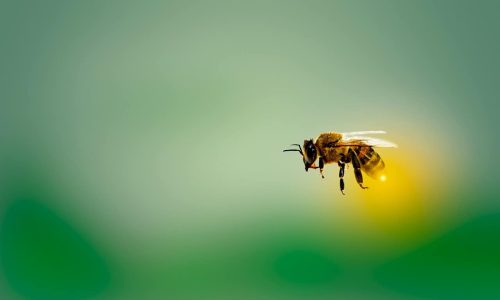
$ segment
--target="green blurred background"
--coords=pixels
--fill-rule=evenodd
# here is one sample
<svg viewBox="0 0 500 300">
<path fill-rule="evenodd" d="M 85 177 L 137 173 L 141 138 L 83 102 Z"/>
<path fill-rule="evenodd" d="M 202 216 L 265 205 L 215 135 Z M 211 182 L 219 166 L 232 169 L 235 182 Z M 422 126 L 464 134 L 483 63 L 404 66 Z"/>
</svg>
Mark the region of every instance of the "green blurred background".
<svg viewBox="0 0 500 300">
<path fill-rule="evenodd" d="M 500 107 L 500 1 L 25 1 L 0 2 L 0 299 L 500 299 L 500 200 L 497 115 Z M 323 181 L 317 172 L 305 173 L 299 155 L 280 150 L 326 131 L 355 131 L 359 130 L 387 130 L 386 138 L 399 144 L 398 149 L 380 149 L 387 166 L 387 182 L 365 181 L 370 190 L 360 191 L 349 168 L 346 177 L 346 197 L 339 193 L 336 165 L 328 167 Z"/>
</svg>

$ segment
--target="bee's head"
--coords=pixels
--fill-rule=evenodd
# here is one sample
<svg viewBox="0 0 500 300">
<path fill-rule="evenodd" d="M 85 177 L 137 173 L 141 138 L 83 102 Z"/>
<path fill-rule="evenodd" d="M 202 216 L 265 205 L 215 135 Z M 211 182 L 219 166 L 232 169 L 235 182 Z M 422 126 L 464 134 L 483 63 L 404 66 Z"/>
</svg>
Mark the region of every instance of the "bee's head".
<svg viewBox="0 0 500 300">
<path fill-rule="evenodd" d="M 308 168 L 316 161 L 317 157 L 317 150 L 315 145 L 312 139 L 308 140 L 304 140 L 303 149 L 304 147 L 303 156 L 303 161 L 305 166 L 305 170 L 308 171 Z"/>
<path fill-rule="evenodd" d="M 308 140 L 305 140 L 303 145 L 304 151 L 299 144 L 292 144 L 292 146 L 297 146 L 300 148 L 298 149 L 289 149 L 283 150 L 284 152 L 289 151 L 296 151 L 300 153 L 302 155 L 305 168 L 306 172 L 316 160 L 317 158 L 317 150 L 315 145 L 312 139 Z"/>
</svg>

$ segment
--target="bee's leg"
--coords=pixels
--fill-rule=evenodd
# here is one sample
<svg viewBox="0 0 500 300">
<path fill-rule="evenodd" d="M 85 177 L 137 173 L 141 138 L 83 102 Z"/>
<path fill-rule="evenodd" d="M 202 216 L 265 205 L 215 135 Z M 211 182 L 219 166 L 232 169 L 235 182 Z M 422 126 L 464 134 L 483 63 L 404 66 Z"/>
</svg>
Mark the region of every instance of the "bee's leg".
<svg viewBox="0 0 500 300">
<path fill-rule="evenodd" d="M 344 179 L 343 181 L 345 167 L 345 163 L 341 161 L 339 161 L 338 164 L 340 168 L 339 171 L 340 185 L 340 189 L 342 194 L 345 195 L 344 190 Z"/>
<path fill-rule="evenodd" d="M 361 171 L 361 165 L 359 159 L 356 154 L 353 150 L 349 150 L 350 155 L 354 170 L 354 172 L 356 179 L 357 183 L 359 184 L 362 189 L 364 189 L 369 188 L 364 186 L 363 185 L 363 177 Z"/>
<path fill-rule="evenodd" d="M 320 173 L 323 179 L 324 178 L 325 178 L 323 174 L 323 172 L 324 162 L 322 157 L 319 157 L 319 165 Z"/>
</svg>

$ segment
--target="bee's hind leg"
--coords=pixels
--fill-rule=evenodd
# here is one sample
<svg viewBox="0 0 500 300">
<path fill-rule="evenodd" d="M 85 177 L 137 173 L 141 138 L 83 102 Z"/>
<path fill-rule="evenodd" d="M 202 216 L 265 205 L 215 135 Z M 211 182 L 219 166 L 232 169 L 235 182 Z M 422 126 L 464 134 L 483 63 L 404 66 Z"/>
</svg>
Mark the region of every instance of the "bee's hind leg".
<svg viewBox="0 0 500 300">
<path fill-rule="evenodd" d="M 340 185 L 340 189 L 342 194 L 345 195 L 344 190 L 344 179 L 343 181 L 345 167 L 345 163 L 341 161 L 339 161 L 338 164 L 340 168 L 339 171 Z"/>
<path fill-rule="evenodd" d="M 357 183 L 359 184 L 362 189 L 367 189 L 368 187 L 363 186 L 363 177 L 361 171 L 361 167 L 359 159 L 356 154 L 353 150 L 351 150 L 349 151 L 351 158 Z"/>
</svg>

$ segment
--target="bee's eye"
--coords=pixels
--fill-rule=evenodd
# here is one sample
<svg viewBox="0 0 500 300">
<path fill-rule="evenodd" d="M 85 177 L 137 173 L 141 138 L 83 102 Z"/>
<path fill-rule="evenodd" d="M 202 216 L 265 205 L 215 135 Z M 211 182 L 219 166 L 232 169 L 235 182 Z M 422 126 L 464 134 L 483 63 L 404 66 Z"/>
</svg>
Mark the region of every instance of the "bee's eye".
<svg viewBox="0 0 500 300">
<path fill-rule="evenodd" d="M 307 147 L 307 153 L 308 157 L 312 158 L 315 154 L 316 150 L 313 145 L 311 145 Z"/>
</svg>

